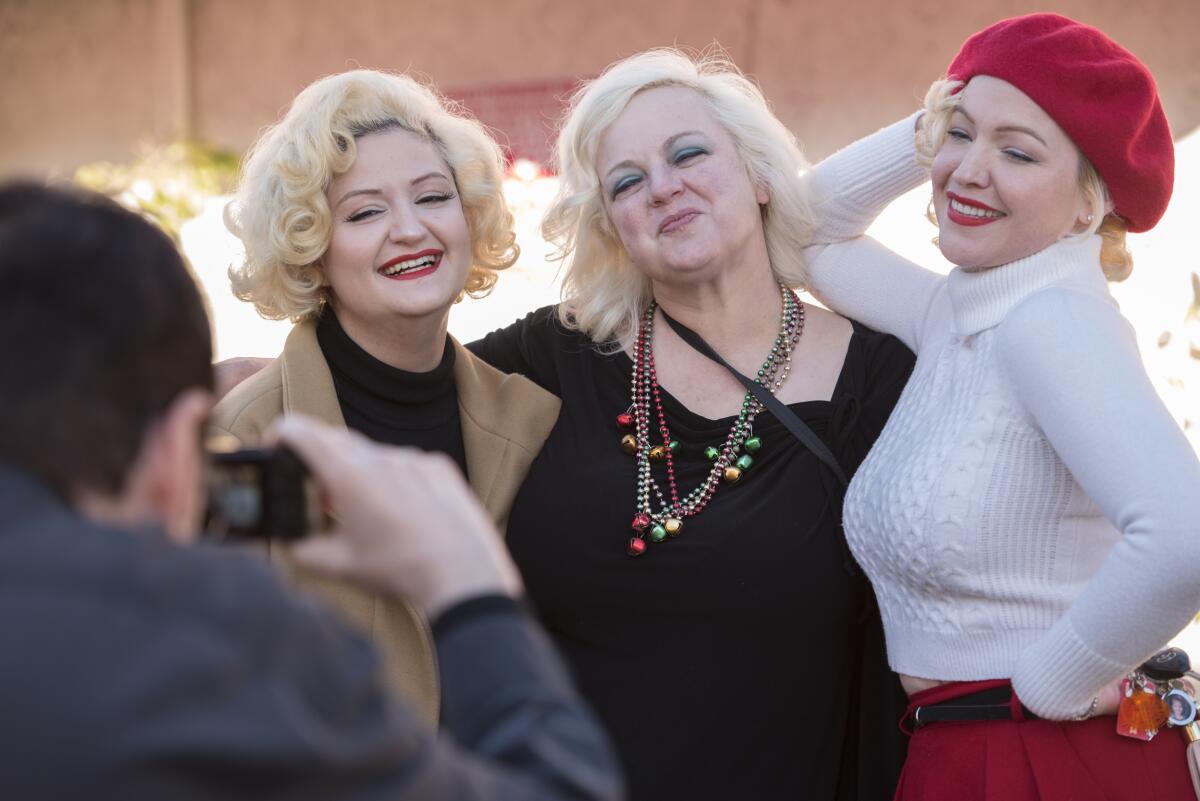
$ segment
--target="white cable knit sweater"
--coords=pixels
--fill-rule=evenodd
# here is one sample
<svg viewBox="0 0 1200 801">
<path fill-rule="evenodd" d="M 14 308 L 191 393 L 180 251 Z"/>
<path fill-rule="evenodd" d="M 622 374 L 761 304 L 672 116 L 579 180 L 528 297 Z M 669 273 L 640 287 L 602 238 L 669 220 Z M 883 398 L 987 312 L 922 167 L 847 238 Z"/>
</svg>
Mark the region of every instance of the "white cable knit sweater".
<svg viewBox="0 0 1200 801">
<path fill-rule="evenodd" d="M 808 249 L 811 286 L 833 309 L 900 338 L 918 355 L 915 371 L 881 436 L 852 482 L 845 503 L 845 529 L 850 546 L 874 584 L 881 605 L 891 666 L 902 674 L 944 680 L 1010 678 L 1023 702 L 1040 716 L 1066 720 L 1086 710 L 1095 694 L 1166 643 L 1200 609 L 1200 464 L 1145 375 L 1131 327 L 1121 315 L 1099 267 L 1099 236 L 1068 238 L 1030 257 L 982 272 L 952 271 L 948 278 L 922 269 L 867 238 Z M 858 237 L 893 198 L 928 178 L 914 161 L 912 117 L 844 149 L 808 175 L 819 201 L 818 242 Z"/>
</svg>

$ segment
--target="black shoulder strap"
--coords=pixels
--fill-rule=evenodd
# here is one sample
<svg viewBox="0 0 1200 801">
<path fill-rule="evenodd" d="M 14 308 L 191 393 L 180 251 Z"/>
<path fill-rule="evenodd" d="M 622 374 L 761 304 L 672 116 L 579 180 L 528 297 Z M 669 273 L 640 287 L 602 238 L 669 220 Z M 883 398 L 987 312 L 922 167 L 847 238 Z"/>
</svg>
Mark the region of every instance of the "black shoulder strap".
<svg viewBox="0 0 1200 801">
<path fill-rule="evenodd" d="M 670 327 L 688 344 L 703 355 L 724 367 L 745 386 L 747 390 L 787 428 L 795 437 L 827 466 L 839 480 L 844 489 L 848 484 L 846 476 L 834 455 L 822 440 L 803 421 L 764 386 L 742 374 L 717 354 L 699 334 L 670 317 L 660 305 L 659 310 Z"/>
</svg>

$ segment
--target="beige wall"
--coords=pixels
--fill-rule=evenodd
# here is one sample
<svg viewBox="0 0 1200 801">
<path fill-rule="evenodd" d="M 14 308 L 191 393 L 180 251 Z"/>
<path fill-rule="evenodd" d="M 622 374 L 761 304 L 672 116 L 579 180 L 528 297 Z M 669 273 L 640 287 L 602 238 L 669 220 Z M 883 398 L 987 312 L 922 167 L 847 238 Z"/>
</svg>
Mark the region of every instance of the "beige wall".
<svg viewBox="0 0 1200 801">
<path fill-rule="evenodd" d="M 757 76 L 783 119 L 797 131 L 813 158 L 914 108 L 915 100 L 942 70 L 965 35 L 1000 17 L 1037 9 L 1038 4 L 1008 0 L 950 6 L 942 0 L 875 2 L 867 0 L 605 0 L 582 2 L 539 0 L 356 0 L 352 4 L 307 0 L 0 0 L 0 174 L 66 172 L 89 160 L 129 158 L 138 140 L 165 139 L 181 132 L 240 152 L 262 126 L 274 120 L 298 90 L 316 77 L 357 65 L 422 72 L 449 89 L 567 79 L 594 74 L 613 59 L 651 46 L 672 43 L 699 47 L 718 40 L 742 67 Z M 1097 0 L 1069 0 L 1048 6 L 1103 28 L 1144 59 L 1158 77 L 1167 112 L 1178 137 L 1200 126 L 1200 73 L 1194 52 L 1200 39 L 1200 2 L 1189 0 Z"/>
<path fill-rule="evenodd" d="M 130 156 L 139 140 L 165 140 L 188 125 L 180 105 L 184 93 L 179 88 L 184 70 L 183 54 L 171 35 L 177 28 L 184 0 L 0 0 L 0 174 L 70 173 L 76 165 L 98 159 L 121 159 Z"/>
</svg>

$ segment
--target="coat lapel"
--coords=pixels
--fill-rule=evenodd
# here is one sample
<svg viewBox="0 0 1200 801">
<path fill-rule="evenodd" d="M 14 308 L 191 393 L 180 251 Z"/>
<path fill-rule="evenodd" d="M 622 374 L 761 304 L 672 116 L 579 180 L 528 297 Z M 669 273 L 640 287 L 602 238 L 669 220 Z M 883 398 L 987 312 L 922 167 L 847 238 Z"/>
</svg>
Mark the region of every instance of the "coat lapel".
<svg viewBox="0 0 1200 801">
<path fill-rule="evenodd" d="M 479 360 L 452 339 L 456 351 L 455 374 L 469 483 L 500 530 L 504 531 L 512 502 L 531 464 L 556 422 L 560 403 L 559 399 L 521 376 L 504 374 Z"/>
<path fill-rule="evenodd" d="M 531 463 L 557 420 L 559 400 L 523 377 L 503 374 L 475 358 L 455 341 L 455 368 L 462 432 L 470 485 L 502 532 L 506 526 L 509 507 Z M 418 704 L 426 721 L 436 723 L 440 701 L 432 642 L 422 616 L 408 604 L 397 604 L 339 582 L 295 574 L 298 584 L 315 588 L 372 638 L 386 655 L 387 681 L 397 692 Z M 296 324 L 286 341 L 280 360 L 283 411 L 304 413 L 334 426 L 345 427 L 330 371 L 317 341 L 315 322 Z M 272 555 L 288 573 L 295 570 L 289 559 L 281 556 L 278 544 L 272 543 Z"/>
<path fill-rule="evenodd" d="M 317 341 L 315 321 L 305 321 L 294 326 L 287 338 L 281 358 L 281 371 L 284 413 L 299 412 L 331 425 L 345 428 L 345 423 L 337 398 L 331 373 Z"/>
<path fill-rule="evenodd" d="M 533 460 L 556 422 L 560 400 L 521 376 L 504 374 L 479 360 L 452 338 L 455 355 L 455 376 L 469 484 L 499 528 L 504 529 L 512 501 Z M 284 413 L 299 412 L 340 428 L 345 426 L 330 371 L 317 341 L 315 322 L 298 323 L 287 338 L 281 358 L 282 401 Z"/>
</svg>

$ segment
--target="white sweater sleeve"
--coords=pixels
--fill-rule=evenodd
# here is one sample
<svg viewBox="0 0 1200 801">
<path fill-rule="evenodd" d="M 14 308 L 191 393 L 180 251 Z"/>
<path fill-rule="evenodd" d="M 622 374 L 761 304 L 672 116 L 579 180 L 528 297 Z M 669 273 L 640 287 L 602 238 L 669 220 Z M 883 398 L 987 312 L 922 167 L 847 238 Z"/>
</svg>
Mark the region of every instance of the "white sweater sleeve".
<svg viewBox="0 0 1200 801">
<path fill-rule="evenodd" d="M 809 289 L 824 303 L 836 311 L 901 339 L 911 349 L 916 349 L 928 308 L 943 279 L 868 239 L 860 238 L 874 220 L 891 201 L 929 178 L 925 170 L 915 160 L 914 132 L 916 113 L 850 145 L 820 163 L 804 177 L 813 200 L 816 222 L 812 246 L 805 249 Z"/>
<path fill-rule="evenodd" d="M 1000 364 L 1029 413 L 1084 491 L 1122 535 L 1097 572 L 1060 621 L 1020 658 L 1013 673 L 1013 686 L 1026 705 L 1039 715 L 1062 720 L 1084 712 L 1099 690 L 1137 665 L 1186 625 L 1200 606 L 1200 462 L 1152 387 L 1141 362 L 1132 330 L 1112 301 L 1061 287 L 1036 293 L 1013 310 L 999 326 L 997 339 Z"/>
<path fill-rule="evenodd" d="M 918 186 L 929 178 L 927 171 L 915 161 L 915 125 L 918 114 L 914 114 L 849 145 L 818 164 L 801 178 L 809 193 L 816 219 L 816 225 L 812 240 L 814 244 L 828 244 L 862 236 L 877 216 L 897 197 Z"/>
<path fill-rule="evenodd" d="M 910 350 L 918 351 L 926 320 L 934 299 L 945 286 L 945 277 L 920 267 L 868 237 L 861 237 L 850 242 L 806 248 L 811 291 L 825 304 L 838 313 L 859 321 L 874 329 L 897 336 Z"/>
</svg>

